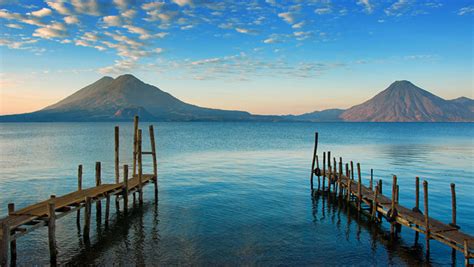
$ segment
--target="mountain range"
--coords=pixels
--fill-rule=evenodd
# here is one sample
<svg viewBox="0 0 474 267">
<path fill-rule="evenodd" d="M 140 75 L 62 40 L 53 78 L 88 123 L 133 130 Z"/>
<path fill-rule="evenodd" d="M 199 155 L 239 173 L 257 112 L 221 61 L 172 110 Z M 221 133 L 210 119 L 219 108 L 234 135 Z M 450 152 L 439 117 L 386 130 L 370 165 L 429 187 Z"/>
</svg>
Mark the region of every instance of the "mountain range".
<svg viewBox="0 0 474 267">
<path fill-rule="evenodd" d="M 152 85 L 143 82 L 132 75 L 126 74 L 116 78 L 104 77 L 60 101 L 41 110 L 30 113 L 0 116 L 0 122 L 30 121 L 39 122 L 62 121 L 129 121 L 136 115 L 140 116 L 142 120 L 153 121 L 307 121 L 320 122 L 343 121 L 396 122 L 459 122 L 474 121 L 474 100 L 466 97 L 462 97 L 452 100 L 446 100 L 416 86 L 408 81 L 397 81 L 368 101 L 345 110 L 341 109 L 331 109 L 298 115 L 275 116 L 259 115 L 254 115 L 244 111 L 226 110 L 206 108 L 186 103 Z"/>
</svg>

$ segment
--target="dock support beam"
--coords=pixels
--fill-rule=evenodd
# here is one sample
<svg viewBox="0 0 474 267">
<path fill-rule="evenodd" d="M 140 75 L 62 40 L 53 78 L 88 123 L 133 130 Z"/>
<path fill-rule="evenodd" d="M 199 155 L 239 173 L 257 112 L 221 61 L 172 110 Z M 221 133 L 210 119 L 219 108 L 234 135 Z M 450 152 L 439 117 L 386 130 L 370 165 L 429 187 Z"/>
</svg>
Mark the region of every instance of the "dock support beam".
<svg viewBox="0 0 474 267">
<path fill-rule="evenodd" d="M 358 181 L 358 186 L 357 190 L 358 196 L 357 195 L 358 200 L 358 204 L 357 207 L 359 213 L 361 211 L 362 199 L 361 185 L 362 183 L 361 174 L 361 170 L 360 163 L 357 163 Z"/>
<path fill-rule="evenodd" d="M 16 240 L 12 240 L 10 243 L 10 255 L 11 265 L 14 266 L 16 265 L 17 254 L 16 247 Z M 15 206 L 14 203 L 9 203 L 8 206 L 8 214 L 9 216 L 13 214 L 15 210 Z M 13 232 L 12 230 L 10 234 L 14 234 L 14 230 Z"/>
<path fill-rule="evenodd" d="M 95 172 L 95 176 L 96 186 L 100 186 L 101 184 L 101 162 L 96 162 Z M 97 219 L 99 222 L 101 219 L 101 209 L 102 207 L 101 202 L 99 199 L 96 203 L 96 207 Z"/>
<path fill-rule="evenodd" d="M 2 222 L 0 226 L 1 226 L 2 232 L 2 237 L 0 245 L 0 267 L 4 267 L 8 266 L 8 254 L 10 242 L 10 231 L 9 226 L 7 222 Z"/>
<path fill-rule="evenodd" d="M 83 167 L 84 166 L 80 165 L 78 167 L 78 191 L 81 191 L 82 189 Z M 77 213 L 76 224 L 78 228 L 79 230 L 80 228 L 80 219 L 81 213 L 79 208 L 77 211 Z"/>
<path fill-rule="evenodd" d="M 137 159 L 137 146 L 138 132 L 138 128 L 139 118 L 140 117 L 136 116 L 134 118 L 134 131 L 133 150 L 133 178 L 137 173 L 137 165 L 136 167 Z"/>
<path fill-rule="evenodd" d="M 325 180 L 326 174 L 326 152 L 323 152 L 323 163 L 322 161 L 323 170 L 322 187 L 322 191 L 326 190 L 325 189 L 325 182 L 326 178 Z"/>
<path fill-rule="evenodd" d="M 150 141 L 152 153 L 153 169 L 154 178 L 153 179 L 154 183 L 154 187 L 155 201 L 158 200 L 158 169 L 157 162 L 156 147 L 154 134 L 154 130 L 153 125 L 150 125 L 149 128 Z"/>
<path fill-rule="evenodd" d="M 91 197 L 86 197 L 85 199 L 85 203 L 84 222 L 83 237 L 85 242 L 88 243 L 90 230 L 90 226 L 91 208 Z"/>
<path fill-rule="evenodd" d="M 124 165 L 123 168 L 123 176 L 124 180 L 123 189 L 124 209 L 125 212 L 129 211 L 128 210 L 128 165 Z"/>
<path fill-rule="evenodd" d="M 318 136 L 318 132 L 315 132 L 315 138 L 313 154 L 312 164 L 311 171 L 310 180 L 311 192 L 313 189 L 313 181 L 315 169 L 315 163 L 317 154 Z"/>
<path fill-rule="evenodd" d="M 430 241 L 429 243 L 430 237 L 429 217 L 428 210 L 428 185 L 427 181 L 423 181 L 424 197 L 424 207 L 425 227 L 425 232 L 426 246 L 426 253 L 428 257 L 430 250 Z"/>
<path fill-rule="evenodd" d="M 138 181 L 139 199 L 139 203 L 140 205 L 143 204 L 143 193 L 142 174 L 142 131 L 140 128 L 138 131 L 137 147 L 138 169 Z"/>
<path fill-rule="evenodd" d="M 450 188 L 451 186 L 452 203 L 452 221 L 451 226 L 458 228 L 457 224 L 456 215 L 456 199 L 455 184 L 453 183 L 451 183 Z"/>
<path fill-rule="evenodd" d="M 48 238 L 49 242 L 50 258 L 50 262 L 52 266 L 56 265 L 58 251 L 57 248 L 55 236 L 56 228 L 56 224 L 55 203 L 55 196 L 53 195 L 52 194 L 51 198 L 48 203 Z"/>
</svg>

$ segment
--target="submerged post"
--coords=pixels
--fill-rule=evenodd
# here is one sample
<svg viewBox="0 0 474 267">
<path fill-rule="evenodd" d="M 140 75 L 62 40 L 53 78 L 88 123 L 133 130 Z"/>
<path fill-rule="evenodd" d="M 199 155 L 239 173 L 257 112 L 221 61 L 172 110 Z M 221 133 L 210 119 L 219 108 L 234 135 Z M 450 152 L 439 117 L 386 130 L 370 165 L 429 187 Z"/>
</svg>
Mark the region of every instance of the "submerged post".
<svg viewBox="0 0 474 267">
<path fill-rule="evenodd" d="M 123 168 L 124 173 L 123 174 L 124 183 L 123 186 L 123 191 L 124 207 L 124 211 L 127 212 L 128 210 L 128 165 L 124 165 Z"/>
<path fill-rule="evenodd" d="M 312 165 L 311 169 L 310 182 L 311 190 L 313 190 L 313 181 L 315 169 L 315 163 L 317 154 L 318 136 L 318 132 L 315 132 L 315 136 L 314 147 L 313 154 Z"/>
<path fill-rule="evenodd" d="M 375 186 L 375 189 L 374 194 L 372 207 L 371 214 L 372 220 L 375 221 L 376 215 L 378 204 L 378 195 L 379 187 L 377 186 Z"/>
<path fill-rule="evenodd" d="M 137 156 L 137 146 L 138 132 L 138 128 L 139 118 L 140 117 L 136 116 L 134 118 L 134 134 L 133 151 L 133 175 L 132 177 L 136 175 L 136 171 L 137 167 L 136 168 Z"/>
<path fill-rule="evenodd" d="M 50 259 L 51 265 L 55 265 L 56 264 L 57 254 L 58 254 L 55 236 L 56 228 L 56 224 L 55 203 L 55 197 L 56 196 L 52 195 L 48 203 L 48 237 L 49 241 Z"/>
<path fill-rule="evenodd" d="M 16 245 L 16 240 L 12 240 L 10 243 L 10 259 L 12 263 L 11 265 L 15 265 L 17 256 Z M 13 215 L 14 211 L 15 211 L 15 207 L 14 203 L 9 203 L 8 206 L 8 214 L 9 216 Z M 11 231 L 10 234 L 14 234 L 14 231 Z"/>
<path fill-rule="evenodd" d="M 143 202 L 143 195 L 142 172 L 142 131 L 140 128 L 138 131 L 137 147 L 138 147 L 137 151 L 138 165 L 138 179 L 139 197 L 139 204 L 142 204 Z"/>
<path fill-rule="evenodd" d="M 428 209 L 428 185 L 427 181 L 423 181 L 424 197 L 424 210 L 425 224 L 425 228 L 426 248 L 426 252 L 428 256 L 430 249 L 430 242 L 429 244 L 430 236 L 429 218 Z"/>
<path fill-rule="evenodd" d="M 87 196 L 85 199 L 85 206 L 84 219 L 84 223 L 83 236 L 85 241 L 87 241 L 89 238 L 90 226 L 91 208 L 91 197 Z"/>
</svg>

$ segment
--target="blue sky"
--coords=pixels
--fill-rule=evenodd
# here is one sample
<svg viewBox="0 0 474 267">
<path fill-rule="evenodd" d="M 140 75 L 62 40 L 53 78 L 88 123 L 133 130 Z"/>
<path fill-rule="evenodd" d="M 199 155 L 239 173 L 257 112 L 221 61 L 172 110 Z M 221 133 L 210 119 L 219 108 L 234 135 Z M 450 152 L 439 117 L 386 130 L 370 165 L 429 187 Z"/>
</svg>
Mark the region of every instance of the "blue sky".
<svg viewBox="0 0 474 267">
<path fill-rule="evenodd" d="M 0 0 L 0 114 L 6 114 L 33 111 L 59 100 L 105 75 L 112 76 L 129 73 L 168 92 L 185 101 L 208 107 L 243 110 L 263 114 L 277 114 L 300 113 L 336 107 L 346 108 L 366 100 L 396 80 L 406 79 L 442 97 L 450 99 L 463 95 L 470 97 L 474 96 L 473 31 L 474 1 L 359 0 L 267 1 L 186 0 L 148 1 L 118 0 L 109 1 L 89 0 L 16 1 Z"/>
</svg>

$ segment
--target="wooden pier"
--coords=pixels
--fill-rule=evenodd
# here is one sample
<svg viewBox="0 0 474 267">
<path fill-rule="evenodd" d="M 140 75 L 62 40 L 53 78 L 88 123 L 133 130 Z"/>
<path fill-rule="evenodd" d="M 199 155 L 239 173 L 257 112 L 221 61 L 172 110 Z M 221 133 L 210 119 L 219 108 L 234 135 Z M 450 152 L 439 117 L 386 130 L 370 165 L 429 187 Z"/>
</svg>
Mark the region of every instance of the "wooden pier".
<svg viewBox="0 0 474 267">
<path fill-rule="evenodd" d="M 123 211 L 127 212 L 129 195 L 133 195 L 134 204 L 136 199 L 135 195 L 138 194 L 138 204 L 143 204 L 143 187 L 153 182 L 154 186 L 155 200 L 158 196 L 158 184 L 157 161 L 153 126 L 149 125 L 151 151 L 142 151 L 142 130 L 138 128 L 139 117 L 135 117 L 134 123 L 133 158 L 133 174 L 129 180 L 128 164 L 123 166 L 123 179 L 120 179 L 119 152 L 119 126 L 115 127 L 115 179 L 113 184 L 103 184 L 101 174 L 101 163 L 97 162 L 95 168 L 95 187 L 82 189 L 82 179 L 83 167 L 79 164 L 78 171 L 78 190 L 62 196 L 52 196 L 47 200 L 16 210 L 13 203 L 8 204 L 8 217 L 0 219 L 0 266 L 16 265 L 16 243 L 19 237 L 23 236 L 43 226 L 48 226 L 48 236 L 51 265 L 56 265 L 58 252 L 55 233 L 56 229 L 56 220 L 76 211 L 78 226 L 80 222 L 80 210 L 84 208 L 84 220 L 83 237 L 87 243 L 89 239 L 90 225 L 92 203 L 96 203 L 97 218 L 102 218 L 102 207 L 101 200 L 105 199 L 105 223 L 109 221 L 110 211 L 110 198 L 115 196 L 116 209 L 119 209 L 119 201 L 123 199 Z M 152 155 L 153 173 L 149 174 L 143 174 L 142 155 Z"/>
<path fill-rule="evenodd" d="M 362 181 L 360 163 L 356 164 L 357 170 L 354 170 L 354 165 L 352 161 L 344 164 L 342 159 L 331 158 L 331 152 L 323 152 L 322 165 L 319 165 L 319 157 L 317 153 L 318 143 L 318 133 L 315 133 L 315 141 L 311 172 L 310 183 L 312 192 L 320 191 L 334 194 L 355 206 L 358 212 L 367 216 L 375 223 L 381 223 L 383 218 L 390 223 L 390 233 L 395 236 L 400 232 L 402 225 L 415 231 L 415 237 L 417 241 L 419 233 L 425 234 L 425 248 L 427 255 L 429 255 L 431 239 L 438 241 L 462 253 L 465 258 L 465 265 L 470 267 L 470 259 L 474 258 L 474 237 L 461 231 L 456 222 L 456 202 L 455 185 L 451 183 L 452 207 L 452 219 L 450 223 L 444 223 L 429 216 L 428 189 L 428 182 L 423 180 L 423 211 L 420 210 L 420 177 L 415 177 L 415 205 L 412 209 L 399 205 L 399 188 L 396 175 L 392 179 L 391 198 L 383 195 L 382 180 L 375 182 L 373 176 L 373 169 L 371 173 L 369 185 L 364 185 Z M 318 178 L 318 188 L 314 189 L 314 176 Z M 357 179 L 353 178 L 357 173 Z"/>
</svg>

